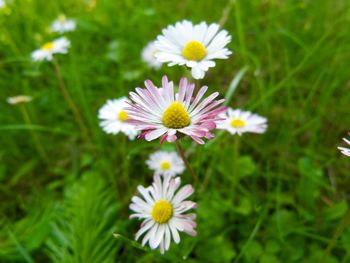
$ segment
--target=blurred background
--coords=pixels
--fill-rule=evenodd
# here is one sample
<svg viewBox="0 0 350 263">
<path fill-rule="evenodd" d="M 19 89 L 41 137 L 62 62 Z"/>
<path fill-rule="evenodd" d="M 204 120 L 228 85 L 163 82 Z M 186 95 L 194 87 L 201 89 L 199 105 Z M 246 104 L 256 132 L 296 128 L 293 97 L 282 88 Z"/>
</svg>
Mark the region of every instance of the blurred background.
<svg viewBox="0 0 350 263">
<path fill-rule="evenodd" d="M 286 262 L 350 262 L 350 229 L 346 227 L 348 223 L 350 159 L 340 154 L 336 147 L 343 144 L 341 140 L 350 130 L 350 66 L 350 2 L 345 0 L 292 1 L 282 0 L 188 1 L 81 0 L 47 1 L 41 0 L 8 0 L 0 11 L 0 262 L 80 262 L 84 263 L 117 262 L 259 262 L 263 263 Z M 222 22 L 233 38 L 228 47 L 235 53 L 227 60 L 217 61 L 217 66 L 209 71 L 201 85 L 208 85 L 211 92 L 218 91 L 224 98 L 229 90 L 236 89 L 227 102 L 230 107 L 250 110 L 268 118 L 270 127 L 264 135 L 246 134 L 242 136 L 236 176 L 232 178 L 233 137 L 227 133 L 217 132 L 217 138 L 201 146 L 184 139 L 190 161 L 201 182 L 192 198 L 198 203 L 198 234 L 195 238 L 182 235 L 180 245 L 173 245 L 163 257 L 156 251 L 141 250 L 132 240 L 139 226 L 138 220 L 129 220 L 129 202 L 138 184 L 147 185 L 152 182 L 152 173 L 145 164 L 149 154 L 159 149 L 174 150 L 173 144 L 139 140 L 129 141 L 123 134 L 107 135 L 100 129 L 97 112 L 107 99 L 125 96 L 136 87 L 142 87 L 144 79 L 150 79 L 159 85 L 164 74 L 176 82 L 186 73 L 182 68 L 164 66 L 158 71 L 149 68 L 140 58 L 144 46 L 158 35 L 164 27 L 183 19 L 195 22 Z M 67 55 L 56 55 L 64 82 L 87 128 L 87 134 L 82 133 L 61 93 L 55 68 L 52 62 L 34 63 L 29 54 L 45 43 L 59 37 L 49 30 L 51 24 L 61 13 L 77 22 L 76 30 L 65 35 L 72 43 Z M 34 99 L 27 103 L 12 105 L 6 102 L 7 98 L 22 94 L 30 96 Z M 194 183 L 186 172 L 182 177 L 184 183 Z M 112 233 L 120 233 L 120 238 L 113 238 Z M 236 186 L 233 191 L 230 185 L 233 180 Z"/>
</svg>

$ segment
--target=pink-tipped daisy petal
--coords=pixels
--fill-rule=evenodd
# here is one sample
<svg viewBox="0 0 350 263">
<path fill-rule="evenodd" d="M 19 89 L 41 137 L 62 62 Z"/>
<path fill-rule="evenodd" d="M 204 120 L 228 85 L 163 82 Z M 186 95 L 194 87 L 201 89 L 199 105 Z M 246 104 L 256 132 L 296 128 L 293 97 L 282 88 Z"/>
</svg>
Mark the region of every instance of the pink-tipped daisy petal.
<svg viewBox="0 0 350 263">
<path fill-rule="evenodd" d="M 188 136 L 200 144 L 204 143 L 203 138 L 213 138 L 207 135 L 210 131 L 215 128 L 214 122 L 221 120 L 220 114 L 226 111 L 226 108 L 221 106 L 224 101 L 223 99 L 215 100 L 219 95 L 218 91 L 204 98 L 204 95 L 208 88 L 207 86 L 201 87 L 197 94 L 193 94 L 195 86 L 189 82 L 185 77 L 180 80 L 179 89 L 176 94 L 173 82 L 169 81 L 165 75 L 162 79 L 162 87 L 158 88 L 149 80 L 145 81 L 146 89 L 136 88 L 136 92 L 130 92 L 130 98 L 132 102 L 127 109 L 130 118 L 129 122 L 133 124 L 136 130 L 140 130 L 144 132 L 138 137 L 150 141 L 160 137 L 162 143 L 165 141 L 172 142 L 176 141 L 178 132 Z"/>
</svg>

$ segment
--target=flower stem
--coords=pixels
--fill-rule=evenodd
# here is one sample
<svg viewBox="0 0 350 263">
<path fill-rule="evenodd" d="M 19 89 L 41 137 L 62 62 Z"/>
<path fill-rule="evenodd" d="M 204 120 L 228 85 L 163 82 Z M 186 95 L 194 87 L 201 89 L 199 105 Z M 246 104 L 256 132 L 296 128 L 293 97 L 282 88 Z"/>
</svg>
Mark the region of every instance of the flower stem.
<svg viewBox="0 0 350 263">
<path fill-rule="evenodd" d="M 52 60 L 56 76 L 58 81 L 59 87 L 63 95 L 63 96 L 71 110 L 77 123 L 80 128 L 82 132 L 84 137 L 89 141 L 90 141 L 89 133 L 87 128 L 79 111 L 74 101 L 70 95 L 66 87 L 62 76 L 61 69 L 57 61 L 57 60 L 54 59 Z"/>
<path fill-rule="evenodd" d="M 128 150 L 127 145 L 127 136 L 120 134 L 123 135 L 122 142 L 122 151 L 123 157 L 122 155 L 123 165 L 123 177 L 125 186 L 129 185 L 128 184 L 129 168 Z"/>
<path fill-rule="evenodd" d="M 200 85 L 200 81 L 201 80 L 197 79 L 195 81 L 195 89 L 197 93 L 199 91 L 201 87 Z"/>
<path fill-rule="evenodd" d="M 181 144 L 177 139 L 175 142 L 177 150 L 185 164 L 187 169 L 192 177 L 193 177 L 196 182 L 199 183 L 199 178 L 195 174 L 185 155 L 184 149 L 182 148 Z"/>
<path fill-rule="evenodd" d="M 236 185 L 238 177 L 238 164 L 239 152 L 240 140 L 240 136 L 238 135 L 234 135 L 233 150 L 233 159 L 232 163 L 233 165 L 232 176 L 231 181 L 232 179 L 232 193 L 234 192 Z"/>
<path fill-rule="evenodd" d="M 228 4 L 225 7 L 222 12 L 222 14 L 219 21 L 219 24 L 221 27 L 227 22 L 230 12 L 235 1 L 236 0 L 228 0 Z"/>
<path fill-rule="evenodd" d="M 334 246 L 335 246 L 338 239 L 343 233 L 346 228 L 350 222 L 350 209 L 347 214 L 343 220 L 341 221 L 336 230 L 331 240 L 327 246 L 326 250 L 325 251 L 326 254 L 329 255 Z"/>
<path fill-rule="evenodd" d="M 47 162 L 47 155 L 43 147 L 37 134 L 34 130 L 31 129 L 30 132 L 33 139 L 34 144 L 40 157 L 46 162 Z M 32 125 L 32 122 L 29 114 L 25 105 L 21 104 L 23 105 L 20 105 L 21 112 L 24 120 L 27 125 Z"/>
</svg>

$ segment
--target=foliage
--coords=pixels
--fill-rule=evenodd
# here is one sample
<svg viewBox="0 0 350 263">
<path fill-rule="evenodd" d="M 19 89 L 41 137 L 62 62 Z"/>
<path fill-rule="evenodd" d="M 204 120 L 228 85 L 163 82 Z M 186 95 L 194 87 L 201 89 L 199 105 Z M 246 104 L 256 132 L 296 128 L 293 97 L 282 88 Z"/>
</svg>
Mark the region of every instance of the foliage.
<svg viewBox="0 0 350 263">
<path fill-rule="evenodd" d="M 348 262 L 350 258 L 350 231 L 347 227 L 328 254 L 326 249 L 340 223 L 348 212 L 350 160 L 340 156 L 336 148 L 350 129 L 349 100 L 349 64 L 350 16 L 350 1 L 310 0 L 194 1 L 111 1 L 77 0 L 54 1 L 32 0 L 9 0 L 6 8 L 0 10 L 0 135 L 0 262 L 259 262 L 263 263 L 286 262 Z M 170 23 L 186 18 L 195 21 L 218 22 L 226 8 L 229 16 L 224 26 L 234 38 L 228 47 L 235 52 L 228 61 L 219 61 L 200 84 L 209 86 L 210 91 L 218 90 L 228 106 L 249 109 L 269 119 L 269 130 L 263 135 L 244 135 L 240 140 L 240 158 L 233 160 L 233 137 L 218 131 L 214 140 L 201 147 L 184 140 L 194 170 L 200 179 L 194 198 L 198 203 L 198 237 L 182 236 L 180 245 L 172 244 L 169 252 L 162 256 L 157 251 L 143 250 L 132 241 L 139 223 L 128 219 L 128 206 L 138 184 L 148 185 L 153 176 L 144 163 L 150 153 L 159 148 L 173 148 L 170 144 L 161 145 L 157 142 L 128 141 L 122 136 L 105 135 L 98 125 L 97 112 L 106 99 L 122 97 L 147 78 L 158 83 L 163 74 L 176 81 L 185 73 L 184 68 L 163 66 L 160 71 L 153 71 L 140 61 L 141 49 Z M 78 29 L 68 34 L 72 44 L 68 54 L 57 56 L 64 80 L 89 130 L 89 139 L 83 136 L 61 94 L 51 62 L 38 64 L 30 61 L 30 53 L 43 43 L 58 36 L 48 32 L 48 25 L 61 13 L 77 19 Z M 22 106 L 8 105 L 4 99 L 17 94 L 31 95 L 35 100 Z M 182 177 L 184 183 L 192 182 L 186 172 Z M 23 117 L 23 109 L 29 113 L 30 122 Z M 238 168 L 233 172 L 233 161 Z"/>
</svg>

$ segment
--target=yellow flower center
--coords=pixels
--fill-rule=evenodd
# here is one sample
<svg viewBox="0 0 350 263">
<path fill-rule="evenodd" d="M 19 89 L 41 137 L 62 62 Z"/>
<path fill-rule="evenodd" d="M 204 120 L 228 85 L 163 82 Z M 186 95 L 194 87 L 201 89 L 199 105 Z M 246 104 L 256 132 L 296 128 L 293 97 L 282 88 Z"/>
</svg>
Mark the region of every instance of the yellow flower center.
<svg viewBox="0 0 350 263">
<path fill-rule="evenodd" d="M 66 22 L 66 18 L 65 15 L 61 15 L 58 17 L 58 21 L 62 24 Z"/>
<path fill-rule="evenodd" d="M 123 122 L 129 119 L 128 114 L 127 116 L 127 112 L 122 110 L 122 111 L 119 112 L 118 116 L 119 120 Z"/>
<path fill-rule="evenodd" d="M 53 42 L 49 42 L 45 43 L 42 47 L 43 50 L 48 51 L 52 50 L 54 46 Z"/>
<path fill-rule="evenodd" d="M 179 129 L 188 126 L 190 123 L 190 116 L 181 102 L 173 102 L 164 112 L 162 118 L 163 125 L 169 128 Z"/>
<path fill-rule="evenodd" d="M 245 127 L 246 123 L 244 120 L 240 119 L 232 119 L 231 122 L 231 126 L 234 128 L 241 128 Z"/>
<path fill-rule="evenodd" d="M 166 200 L 160 199 L 154 205 L 152 211 L 152 217 L 155 222 L 159 224 L 167 223 L 172 216 L 173 214 L 173 208 L 170 202 Z"/>
<path fill-rule="evenodd" d="M 195 40 L 191 40 L 193 41 L 190 41 L 183 47 L 182 51 L 182 55 L 188 60 L 193 60 L 198 61 L 202 59 L 206 56 L 207 52 L 205 46 L 199 42 Z"/>
<path fill-rule="evenodd" d="M 169 161 L 165 161 L 161 162 L 160 166 L 162 170 L 166 170 L 170 169 L 171 165 Z"/>
</svg>

